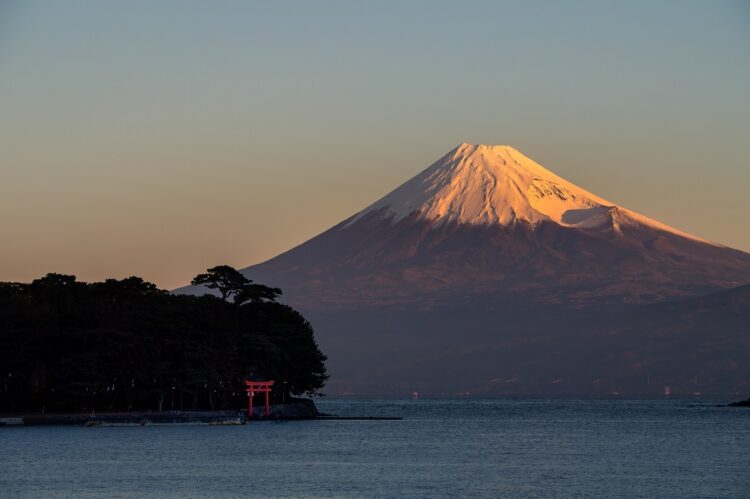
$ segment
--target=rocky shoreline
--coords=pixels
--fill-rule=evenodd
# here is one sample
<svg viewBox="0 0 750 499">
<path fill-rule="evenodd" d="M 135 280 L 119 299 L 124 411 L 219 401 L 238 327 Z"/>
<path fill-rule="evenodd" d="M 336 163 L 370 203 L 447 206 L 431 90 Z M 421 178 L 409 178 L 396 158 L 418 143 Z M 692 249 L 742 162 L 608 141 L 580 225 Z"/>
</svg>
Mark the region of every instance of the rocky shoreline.
<svg viewBox="0 0 750 499">
<path fill-rule="evenodd" d="M 256 420 L 299 420 L 326 419 L 331 417 L 319 412 L 314 402 L 309 399 L 295 398 L 284 404 L 275 404 L 270 406 L 270 415 L 266 416 L 264 407 L 254 407 L 252 419 L 248 419 L 247 410 L 223 411 L 173 411 L 151 412 L 110 412 L 92 413 L 44 414 L 0 415 L 0 426 L 50 426 L 54 425 L 81 426 L 139 426 L 169 424 L 241 425 Z"/>
</svg>

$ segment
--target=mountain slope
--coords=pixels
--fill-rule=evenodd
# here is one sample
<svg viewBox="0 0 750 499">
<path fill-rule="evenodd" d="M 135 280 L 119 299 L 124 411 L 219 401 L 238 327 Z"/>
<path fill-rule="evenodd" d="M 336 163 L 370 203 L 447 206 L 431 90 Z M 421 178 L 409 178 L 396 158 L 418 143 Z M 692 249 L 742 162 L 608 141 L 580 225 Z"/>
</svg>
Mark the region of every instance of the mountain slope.
<svg viewBox="0 0 750 499">
<path fill-rule="evenodd" d="M 311 240 L 271 260 L 243 270 L 248 276 L 282 288 L 293 304 L 310 308 L 343 308 L 400 304 L 429 307 L 460 301 L 496 308 L 520 301 L 576 308 L 594 304 L 616 306 L 693 296 L 750 282 L 750 255 L 689 235 L 609 202 L 562 179 L 508 146 L 477 146 L 463 143 L 412 179 L 366 209 Z"/>
<path fill-rule="evenodd" d="M 392 395 L 415 391 L 446 396 L 464 392 L 491 395 L 659 395 L 667 384 L 680 394 L 731 395 L 750 381 L 750 374 L 741 361 L 750 357 L 746 291 L 733 291 L 689 302 L 696 297 L 750 283 L 750 255 L 679 231 L 612 203 L 562 179 L 510 147 L 462 144 L 385 197 L 316 237 L 268 261 L 242 270 L 249 278 L 284 290 L 283 299 L 310 318 L 322 349 L 328 356 L 329 392 Z M 193 287 L 178 292 L 205 292 Z"/>
<path fill-rule="evenodd" d="M 329 356 L 333 375 L 328 388 L 331 393 L 352 393 L 361 395 L 406 394 L 416 390 L 427 396 L 453 396 L 467 392 L 474 396 L 663 396 L 666 386 L 674 396 L 746 397 L 750 385 L 750 285 L 676 302 L 632 306 L 622 311 L 566 310 L 542 308 L 496 311 L 467 307 L 409 311 L 393 307 L 330 311 L 311 311 L 308 316 L 321 335 L 321 347 Z"/>
<path fill-rule="evenodd" d="M 383 211 L 383 215 L 397 221 L 415 213 L 418 217 L 438 224 L 455 222 L 476 225 L 510 224 L 524 222 L 534 225 L 544 221 L 550 221 L 565 227 L 594 228 L 610 224 L 617 228 L 621 225 L 644 225 L 698 241 L 707 242 L 615 205 L 559 177 L 510 146 L 488 145 L 474 145 L 463 143 L 421 173 L 352 218 L 348 225 L 373 212 Z"/>
</svg>

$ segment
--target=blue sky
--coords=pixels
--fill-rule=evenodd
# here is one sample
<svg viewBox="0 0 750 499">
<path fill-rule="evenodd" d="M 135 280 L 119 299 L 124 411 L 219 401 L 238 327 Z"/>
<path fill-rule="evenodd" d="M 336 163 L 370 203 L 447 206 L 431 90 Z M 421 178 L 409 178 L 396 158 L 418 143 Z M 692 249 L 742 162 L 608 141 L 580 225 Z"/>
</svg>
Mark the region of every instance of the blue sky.
<svg viewBox="0 0 750 499">
<path fill-rule="evenodd" d="M 7 242 L 0 250 L 0 280 L 27 280 L 54 269 L 90 279 L 138 274 L 163 286 L 178 286 L 207 266 L 226 262 L 240 267 L 271 257 L 340 221 L 402 183 L 462 141 L 510 144 L 560 175 L 608 199 L 686 231 L 749 251 L 750 169 L 750 4 L 741 1 L 301 2 L 7 1 L 0 3 L 0 162 L 0 231 Z"/>
</svg>

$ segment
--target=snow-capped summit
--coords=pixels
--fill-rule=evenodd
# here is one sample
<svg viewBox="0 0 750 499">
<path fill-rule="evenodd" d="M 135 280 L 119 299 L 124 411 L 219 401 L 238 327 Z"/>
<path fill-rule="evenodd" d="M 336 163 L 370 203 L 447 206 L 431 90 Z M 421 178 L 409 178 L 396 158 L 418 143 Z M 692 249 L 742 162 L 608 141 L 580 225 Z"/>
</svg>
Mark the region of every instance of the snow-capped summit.
<svg viewBox="0 0 750 499">
<path fill-rule="evenodd" d="M 748 370 L 738 368 L 748 356 L 745 297 L 747 288 L 675 305 L 673 301 L 750 284 L 750 254 L 704 241 L 618 206 L 559 177 L 511 147 L 461 144 L 416 176 L 367 208 L 298 246 L 267 261 L 241 270 L 248 278 L 284 290 L 282 300 L 302 310 L 316 327 L 316 335 L 328 356 L 334 393 L 396 394 L 415 390 L 443 394 L 460 392 L 535 395 L 560 390 L 575 394 L 608 393 L 613 389 L 653 395 L 654 379 L 693 391 L 695 373 L 701 373 L 701 391 L 745 386 Z M 179 292 L 202 293 L 206 289 L 186 288 Z"/>
<path fill-rule="evenodd" d="M 583 190 L 557 176 L 510 146 L 502 145 L 475 145 L 463 143 L 422 172 L 383 198 L 361 212 L 360 216 L 373 211 L 383 210 L 383 215 L 393 217 L 395 222 L 415 212 L 420 218 L 432 221 L 453 222 L 478 225 L 497 224 L 507 225 L 521 221 L 535 224 L 544 220 L 575 224 L 579 220 L 564 220 L 564 214 L 571 210 L 587 210 L 613 205 L 607 201 Z"/>
<path fill-rule="evenodd" d="M 395 222 L 413 214 L 419 218 L 438 224 L 448 222 L 477 225 L 508 225 L 520 222 L 536 225 L 541 222 L 553 222 L 562 226 L 589 229 L 607 226 L 617 230 L 621 224 L 642 224 L 696 240 L 703 240 L 667 226 L 649 218 L 618 206 L 577 186 L 553 173 L 509 145 L 478 145 L 462 143 L 419 174 L 359 213 L 347 223 L 351 224 L 370 213 L 377 212 Z"/>
<path fill-rule="evenodd" d="M 242 270 L 250 278 L 282 289 L 290 303 L 307 308 L 346 308 L 408 304 L 425 307 L 462 303 L 497 308 L 520 302 L 579 308 L 596 304 L 610 306 L 654 302 L 701 294 L 750 282 L 750 254 L 702 240 L 617 205 L 567 181 L 508 145 L 476 145 L 463 143 L 375 203 L 310 240 L 270 260 Z"/>
</svg>

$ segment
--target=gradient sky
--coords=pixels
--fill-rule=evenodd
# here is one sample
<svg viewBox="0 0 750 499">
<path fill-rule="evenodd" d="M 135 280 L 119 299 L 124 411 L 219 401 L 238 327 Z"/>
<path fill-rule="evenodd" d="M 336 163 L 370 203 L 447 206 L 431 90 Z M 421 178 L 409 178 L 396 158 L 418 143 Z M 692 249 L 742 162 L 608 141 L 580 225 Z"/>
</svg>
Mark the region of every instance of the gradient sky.
<svg viewBox="0 0 750 499">
<path fill-rule="evenodd" d="M 51 271 L 77 274 L 82 280 L 138 275 L 171 289 L 211 265 L 225 263 L 241 267 L 272 257 L 335 224 L 387 193 L 461 142 L 510 144 L 561 176 L 607 199 L 699 236 L 750 252 L 750 1 L 730 1 L 332 2 L 0 1 L 0 280 L 30 280 Z"/>
</svg>

